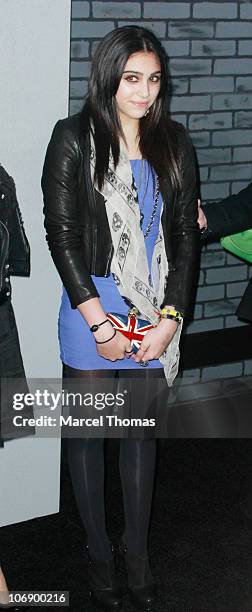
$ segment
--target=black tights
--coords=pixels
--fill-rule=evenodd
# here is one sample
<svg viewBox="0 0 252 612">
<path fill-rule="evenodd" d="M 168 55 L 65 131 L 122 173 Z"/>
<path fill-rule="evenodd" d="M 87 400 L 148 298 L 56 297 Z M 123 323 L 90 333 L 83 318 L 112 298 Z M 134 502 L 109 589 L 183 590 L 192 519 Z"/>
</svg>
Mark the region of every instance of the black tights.
<svg viewBox="0 0 252 612">
<path fill-rule="evenodd" d="M 68 443 L 68 459 L 73 487 L 80 515 L 87 533 L 90 555 L 98 559 L 111 559 L 111 548 L 106 528 L 104 490 L 104 438 L 69 438 Z M 155 438 L 147 439 L 123 438 L 120 443 L 120 457 L 119 462 L 125 517 L 125 530 L 126 544 L 130 553 L 140 555 L 146 553 L 153 489 L 156 452 L 156 442 Z M 95 381 L 101 377 L 115 377 L 115 371 L 85 371 L 76 370 L 64 365 L 64 378 L 83 377 L 89 377 L 93 392 L 95 391 Z M 153 370 L 151 376 L 155 375 Z"/>
</svg>

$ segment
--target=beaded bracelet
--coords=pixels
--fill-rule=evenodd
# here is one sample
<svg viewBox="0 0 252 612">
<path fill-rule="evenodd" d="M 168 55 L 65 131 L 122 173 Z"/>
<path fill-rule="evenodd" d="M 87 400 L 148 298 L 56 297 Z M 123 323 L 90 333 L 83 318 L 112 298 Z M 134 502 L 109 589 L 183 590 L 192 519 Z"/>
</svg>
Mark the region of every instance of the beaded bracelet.
<svg viewBox="0 0 252 612">
<path fill-rule="evenodd" d="M 100 327 L 107 322 L 108 322 L 112 323 L 108 320 L 110 319 L 105 319 L 105 320 L 98 324 L 94 324 L 89 328 L 92 333 L 96 332 L 97 330 L 98 332 L 99 327 Z"/>
<path fill-rule="evenodd" d="M 169 319 L 174 320 L 178 323 L 181 323 L 183 319 L 183 317 L 181 313 L 174 308 L 170 307 L 165 307 L 161 309 L 160 314 L 160 319 L 164 318 L 165 319 Z"/>
</svg>

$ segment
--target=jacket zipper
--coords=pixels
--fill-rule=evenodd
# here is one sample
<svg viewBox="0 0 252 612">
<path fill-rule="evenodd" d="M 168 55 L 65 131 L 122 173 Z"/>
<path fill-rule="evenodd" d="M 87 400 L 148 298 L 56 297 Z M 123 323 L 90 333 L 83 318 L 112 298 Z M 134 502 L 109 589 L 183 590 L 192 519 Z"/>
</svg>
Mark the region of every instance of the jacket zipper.
<svg viewBox="0 0 252 612">
<path fill-rule="evenodd" d="M 85 169 L 84 173 L 86 174 L 87 181 L 88 193 L 92 201 L 94 214 L 94 220 L 98 219 L 97 218 L 97 205 L 95 193 L 95 189 L 93 183 L 91 179 L 89 161 L 88 157 L 88 165 L 84 156 L 84 163 Z M 96 267 L 97 246 L 98 240 L 98 231 L 97 220 L 96 223 L 93 227 L 93 251 L 91 267 L 94 274 Z M 113 244 L 111 244 L 109 255 L 106 264 L 105 272 L 104 276 L 108 276 L 108 272 L 110 267 L 112 257 L 113 249 Z M 89 144 L 85 153 L 86 154 L 88 150 L 88 155 L 90 155 L 90 139 Z"/>
<path fill-rule="evenodd" d="M 93 227 L 93 254 L 92 269 L 95 274 L 96 262 L 97 251 L 98 235 L 98 230 L 97 221 L 95 227 Z M 110 267 L 113 249 L 113 245 L 111 242 L 111 245 L 108 258 L 106 264 L 106 266 L 104 276 L 108 276 L 108 271 Z M 91 180 L 90 179 L 91 187 L 92 198 L 93 202 L 94 212 L 96 212 L 97 208 L 97 206 L 95 192 L 94 186 Z M 95 215 L 94 218 L 96 218 Z"/>
<path fill-rule="evenodd" d="M 92 230 L 93 236 L 93 250 L 92 265 L 92 269 L 95 273 L 96 262 L 97 248 L 97 235 L 98 233 L 97 222 L 95 226 L 93 226 L 93 232 Z M 96 211 L 96 201 L 94 187 L 92 182 L 90 179 L 91 185 L 91 189 L 92 197 L 94 212 L 95 213 Z M 94 218 L 95 218 L 95 214 L 94 214 Z"/>
<path fill-rule="evenodd" d="M 111 246 L 107 262 L 105 271 L 105 275 L 103 276 L 108 276 L 108 271 L 110 267 L 112 255 L 113 249 L 113 244 L 111 244 Z"/>
<path fill-rule="evenodd" d="M 9 232 L 5 224 L 1 221 L 0 222 L 0 230 L 2 230 L 4 235 L 3 238 L 3 242 L 1 247 L 0 262 L 0 293 L 3 289 L 3 273 L 7 257 L 9 245 Z"/>
<path fill-rule="evenodd" d="M 89 162 L 90 163 L 89 157 L 90 155 L 90 140 L 88 137 L 88 146 L 85 148 L 83 156 L 84 171 L 84 175 L 86 176 L 87 183 L 88 197 L 90 197 L 93 209 L 93 219 L 95 220 L 97 217 L 96 212 L 97 214 L 97 207 L 94 186 L 91 178 Z M 97 250 L 97 222 L 95 226 L 93 226 L 92 234 L 93 238 L 93 249 L 91 267 L 91 271 L 95 271 L 96 258 Z"/>
</svg>

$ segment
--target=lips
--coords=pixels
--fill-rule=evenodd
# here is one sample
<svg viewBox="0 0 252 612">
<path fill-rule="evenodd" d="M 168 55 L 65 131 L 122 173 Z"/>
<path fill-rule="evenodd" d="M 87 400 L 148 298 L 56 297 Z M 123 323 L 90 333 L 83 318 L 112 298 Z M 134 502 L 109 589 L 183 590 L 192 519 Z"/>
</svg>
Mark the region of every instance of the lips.
<svg viewBox="0 0 252 612">
<path fill-rule="evenodd" d="M 132 105 L 133 104 L 138 107 L 140 108 L 144 108 L 148 107 L 148 103 L 140 102 L 136 102 L 132 101 Z"/>
</svg>

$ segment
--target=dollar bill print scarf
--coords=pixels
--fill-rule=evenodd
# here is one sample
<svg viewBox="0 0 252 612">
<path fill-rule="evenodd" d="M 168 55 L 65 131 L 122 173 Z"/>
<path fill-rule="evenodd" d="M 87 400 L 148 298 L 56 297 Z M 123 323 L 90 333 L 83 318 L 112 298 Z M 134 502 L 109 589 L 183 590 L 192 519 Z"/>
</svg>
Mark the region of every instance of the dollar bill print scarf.
<svg viewBox="0 0 252 612">
<path fill-rule="evenodd" d="M 137 192 L 129 160 L 124 143 L 120 143 L 120 155 L 119 162 L 115 171 L 112 155 L 110 155 L 109 168 L 102 189 L 94 182 L 95 154 L 95 148 L 92 133 L 90 133 L 90 163 L 91 175 L 95 189 L 101 193 L 104 198 L 114 251 L 111 263 L 111 270 L 118 289 L 122 297 L 126 297 L 141 312 L 141 317 L 148 320 L 155 326 L 158 322 L 158 311 L 163 301 L 166 278 L 169 272 L 164 243 L 164 239 L 161 219 L 163 203 L 160 216 L 159 229 L 153 252 L 151 270 L 150 274 L 148 264 L 144 236 L 140 226 L 140 213 Z M 171 386 L 178 372 L 179 358 L 179 343 L 182 327 L 182 322 L 178 327 L 172 340 L 166 350 L 159 359 L 163 366 L 168 386 Z"/>
</svg>

